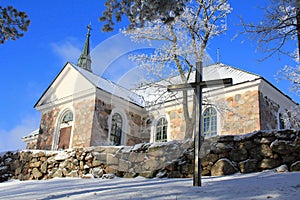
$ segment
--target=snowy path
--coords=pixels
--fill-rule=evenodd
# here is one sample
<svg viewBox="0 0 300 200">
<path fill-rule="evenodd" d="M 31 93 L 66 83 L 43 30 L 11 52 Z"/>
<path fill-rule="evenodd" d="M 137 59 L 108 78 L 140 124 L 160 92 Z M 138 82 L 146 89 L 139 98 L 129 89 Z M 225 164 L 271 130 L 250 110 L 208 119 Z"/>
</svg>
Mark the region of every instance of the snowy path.
<svg viewBox="0 0 300 200">
<path fill-rule="evenodd" d="M 192 187 L 192 179 L 147 179 L 140 177 L 133 179 L 117 178 L 108 180 L 98 179 L 89 179 L 67 178 L 55 179 L 39 181 L 20 181 L 14 180 L 6 182 L 0 183 L 0 199 L 8 199 L 12 200 L 23 199 L 37 199 L 41 200 L 56 199 L 141 199 L 166 199 L 170 200 L 181 199 L 221 200 L 239 200 L 243 199 L 248 200 L 272 199 L 289 200 L 296 200 L 300 199 L 300 172 L 286 173 L 276 173 L 270 171 L 262 173 L 238 174 L 221 177 L 203 177 L 202 182 L 203 187 Z"/>
</svg>

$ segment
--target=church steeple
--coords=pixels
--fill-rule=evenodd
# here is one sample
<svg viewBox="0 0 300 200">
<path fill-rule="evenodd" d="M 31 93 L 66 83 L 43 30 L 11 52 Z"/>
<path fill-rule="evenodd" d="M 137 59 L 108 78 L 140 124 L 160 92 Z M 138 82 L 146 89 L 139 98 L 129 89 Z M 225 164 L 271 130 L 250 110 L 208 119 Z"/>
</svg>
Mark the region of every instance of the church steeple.
<svg viewBox="0 0 300 200">
<path fill-rule="evenodd" d="M 91 64 L 90 49 L 90 43 L 89 45 L 90 35 L 91 27 L 89 24 L 88 27 L 87 25 L 88 31 L 86 39 L 84 46 L 84 47 L 80 56 L 78 60 L 78 66 L 91 72 L 92 72 L 91 68 Z"/>
</svg>

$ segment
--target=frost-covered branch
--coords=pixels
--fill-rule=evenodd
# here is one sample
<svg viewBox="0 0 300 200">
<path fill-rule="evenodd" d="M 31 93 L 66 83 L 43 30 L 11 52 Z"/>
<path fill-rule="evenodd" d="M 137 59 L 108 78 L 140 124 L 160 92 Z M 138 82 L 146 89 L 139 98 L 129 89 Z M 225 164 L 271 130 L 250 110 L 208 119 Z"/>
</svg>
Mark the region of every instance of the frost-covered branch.
<svg viewBox="0 0 300 200">
<path fill-rule="evenodd" d="M 189 0 L 106 0 L 105 2 L 106 10 L 102 14 L 99 20 L 105 22 L 105 24 L 102 29 L 104 31 L 113 31 L 115 23 L 120 22 L 125 17 L 129 22 L 127 29 L 143 28 L 147 22 L 151 21 L 159 20 L 166 24 L 173 21 L 175 17 L 179 16 L 182 12 L 185 5 Z"/>
<path fill-rule="evenodd" d="M 228 4 L 228 0 L 189 0 L 183 8 L 181 14 L 175 17 L 174 20 L 166 24 L 163 20 L 159 19 L 145 22 L 142 28 L 138 28 L 124 31 L 126 35 L 130 36 L 133 41 L 140 42 L 163 41 L 163 45 L 155 50 L 152 54 L 131 55 L 130 58 L 140 66 L 143 71 L 144 78 L 141 79 L 145 81 L 143 85 L 144 93 L 149 92 L 153 98 L 149 98 L 153 101 L 148 103 L 152 105 L 156 103 L 169 100 L 180 99 L 182 106 L 187 129 L 185 134 L 186 138 L 191 138 L 193 129 L 192 128 L 195 121 L 195 109 L 189 109 L 189 103 L 192 97 L 193 106 L 196 101 L 192 94 L 193 90 L 174 93 L 166 93 L 166 85 L 194 82 L 195 78 L 192 72 L 196 69 L 195 65 L 197 61 L 202 61 L 204 65 L 209 63 L 207 63 L 205 51 L 209 41 L 221 33 L 226 30 L 226 17 L 231 11 L 230 5 Z"/>
<path fill-rule="evenodd" d="M 274 55 L 275 53 L 289 55 L 294 59 L 298 59 L 299 51 L 296 55 L 288 48 L 284 48 L 289 44 L 296 44 L 295 49 L 299 50 L 300 42 L 300 9 L 297 5 L 298 0 L 269 0 L 268 6 L 262 8 L 264 13 L 262 20 L 257 24 L 245 22 L 242 18 L 241 21 L 242 25 L 244 29 L 243 33 L 247 33 L 250 38 L 257 42 L 259 51 L 260 50 L 267 55 L 264 59 L 268 58 Z M 296 43 L 293 42 L 296 41 Z"/>
</svg>

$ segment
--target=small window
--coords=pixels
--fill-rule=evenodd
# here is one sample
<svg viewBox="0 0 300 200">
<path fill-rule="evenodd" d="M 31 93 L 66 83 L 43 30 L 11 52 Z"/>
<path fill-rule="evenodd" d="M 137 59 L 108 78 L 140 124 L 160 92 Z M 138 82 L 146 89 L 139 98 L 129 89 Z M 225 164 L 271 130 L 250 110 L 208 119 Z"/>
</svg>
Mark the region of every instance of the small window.
<svg viewBox="0 0 300 200">
<path fill-rule="evenodd" d="M 64 115 L 61 122 L 62 124 L 67 123 L 71 121 L 73 121 L 73 113 L 71 111 L 67 111 Z"/>
<path fill-rule="evenodd" d="M 166 119 L 165 118 L 161 118 L 157 121 L 156 128 L 156 136 L 155 141 L 158 142 L 167 142 L 167 129 L 168 123 Z"/>
<path fill-rule="evenodd" d="M 112 120 L 111 128 L 110 139 L 111 143 L 116 146 L 121 145 L 122 137 L 122 118 L 120 114 L 116 113 L 114 115 L 113 113 Z"/>
<path fill-rule="evenodd" d="M 281 113 L 279 113 L 279 123 L 278 121 L 279 125 L 279 129 L 285 129 L 285 126 L 284 119 Z"/>
<path fill-rule="evenodd" d="M 204 137 L 211 137 L 217 135 L 217 112 L 215 108 L 211 107 L 210 107 L 206 109 L 205 110 L 203 113 L 203 123 L 202 121 L 203 127 L 203 131 Z"/>
</svg>

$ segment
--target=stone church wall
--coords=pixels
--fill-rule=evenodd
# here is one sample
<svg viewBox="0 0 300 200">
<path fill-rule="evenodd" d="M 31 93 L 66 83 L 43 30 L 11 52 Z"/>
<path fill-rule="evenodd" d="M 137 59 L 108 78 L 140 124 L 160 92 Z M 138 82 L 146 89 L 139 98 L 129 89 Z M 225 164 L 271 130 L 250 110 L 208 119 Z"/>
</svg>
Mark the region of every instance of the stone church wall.
<svg viewBox="0 0 300 200">
<path fill-rule="evenodd" d="M 150 129 L 151 125 L 149 124 L 147 124 L 147 117 L 144 115 L 131 111 L 127 111 L 126 114 L 127 114 L 128 124 L 130 132 L 126 134 L 126 140 L 125 144 L 129 146 L 132 146 L 141 143 L 145 143 L 150 141 Z"/>
<path fill-rule="evenodd" d="M 106 145 L 108 138 L 109 127 L 108 125 L 109 117 L 111 113 L 112 109 L 112 105 L 105 102 L 100 99 L 96 98 L 95 103 L 95 110 L 93 120 L 93 124 L 92 135 L 91 146 L 95 146 Z"/>
<path fill-rule="evenodd" d="M 40 134 L 38 137 L 37 142 L 37 146 L 36 144 L 37 149 L 50 150 L 51 150 L 52 146 L 53 136 L 56 124 L 57 118 L 60 112 L 61 111 L 59 107 L 54 108 L 54 109 L 43 112 L 41 117 L 40 128 Z"/>
<path fill-rule="evenodd" d="M 117 105 L 113 105 L 110 103 L 105 102 L 97 97 L 96 101 L 93 122 L 93 127 L 91 145 L 92 146 L 109 145 L 109 122 L 113 109 L 118 107 Z M 145 121 L 145 117 L 142 113 L 135 112 L 131 110 L 129 106 L 126 109 L 122 110 L 126 116 L 126 120 L 124 119 L 123 123 L 126 123 L 126 130 L 122 130 L 126 133 L 123 135 L 125 138 L 124 145 L 132 146 L 136 144 L 145 142 L 149 142 L 150 133 L 147 130 L 147 125 Z M 142 107 L 141 110 L 142 112 Z"/>
<path fill-rule="evenodd" d="M 91 129 L 94 110 L 94 98 L 87 99 L 80 101 L 76 101 L 72 104 L 75 113 L 73 113 L 75 118 L 74 123 L 72 127 L 73 136 L 72 141 L 72 146 L 75 147 L 77 146 L 84 147 L 90 146 L 91 138 Z M 59 115 L 62 111 L 69 107 L 62 106 L 58 106 L 53 109 L 45 111 L 42 113 L 40 125 L 40 133 L 38 137 L 37 142 L 36 149 L 47 150 L 51 150 L 52 146 L 53 138 L 56 128 Z M 36 146 L 32 145 L 27 147 L 27 149 L 32 149 Z"/>
<path fill-rule="evenodd" d="M 261 92 L 259 96 L 260 108 L 259 107 L 261 119 L 260 121 L 261 123 L 261 129 L 266 130 L 274 129 L 278 127 L 278 119 L 279 105 L 270 99 L 262 93 Z"/>
<path fill-rule="evenodd" d="M 75 112 L 75 119 L 73 128 L 73 132 L 72 147 L 89 147 L 91 143 L 92 135 L 92 131 L 93 119 L 95 107 L 95 100 L 94 98 L 91 98 L 80 101 L 74 102 L 73 105 Z"/>
<path fill-rule="evenodd" d="M 0 182 L 11 178 L 23 180 L 46 179 L 57 177 L 74 177 L 95 178 L 102 177 L 103 174 L 114 174 L 121 177 L 131 177 L 142 176 L 150 178 L 153 177 L 193 177 L 194 158 L 193 153 L 193 140 L 186 140 L 184 141 L 174 141 L 163 143 L 143 143 L 132 146 L 117 146 L 103 147 L 75 148 L 71 150 L 59 151 L 44 151 L 38 150 L 15 152 L 10 152 L 0 155 Z M 300 130 L 285 130 L 275 131 L 261 131 L 244 135 L 234 136 L 233 135 L 221 136 L 205 139 L 201 149 L 202 167 L 202 175 L 210 175 L 215 176 L 231 174 L 238 172 L 243 173 L 257 172 L 269 169 L 276 169 L 276 171 L 300 171 Z"/>
<path fill-rule="evenodd" d="M 224 102 L 228 108 L 225 107 L 225 112 L 220 114 L 221 118 L 221 135 L 229 134 L 231 135 L 235 135 L 248 133 L 257 130 L 261 130 L 259 120 L 260 122 L 259 115 L 259 92 L 256 90 L 248 90 L 242 93 L 235 93 L 226 97 L 226 99 L 222 99 L 220 103 Z"/>
<path fill-rule="evenodd" d="M 216 100 L 209 100 L 210 105 L 203 105 L 203 112 L 206 107 L 211 106 L 215 107 L 219 111 L 218 119 L 219 117 L 218 123 L 221 125 L 218 127 L 220 135 L 235 135 L 248 133 L 257 130 L 261 130 L 260 125 L 260 119 L 259 115 L 260 113 L 259 94 L 258 90 L 248 90 L 241 92 L 234 92 L 226 94 L 226 97 Z M 183 140 L 186 127 L 184 119 L 184 115 L 182 106 L 174 106 L 165 109 L 165 113 L 169 116 L 170 128 L 170 140 Z M 273 126 L 267 130 L 278 128 Z M 273 119 L 275 124 L 277 119 Z M 192 111 L 190 109 L 190 114 Z"/>
</svg>

